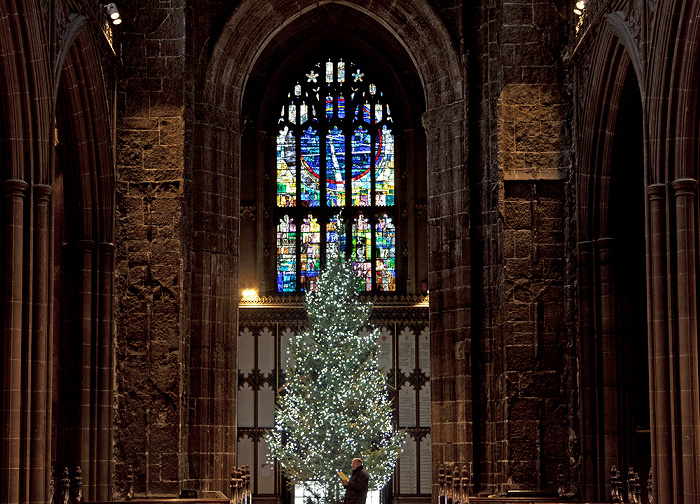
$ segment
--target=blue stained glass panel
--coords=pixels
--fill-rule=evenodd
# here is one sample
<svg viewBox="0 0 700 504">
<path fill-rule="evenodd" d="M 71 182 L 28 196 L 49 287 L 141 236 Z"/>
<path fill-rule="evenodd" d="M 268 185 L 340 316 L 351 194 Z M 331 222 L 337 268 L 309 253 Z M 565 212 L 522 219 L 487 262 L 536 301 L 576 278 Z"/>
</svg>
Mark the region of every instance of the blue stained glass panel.
<svg viewBox="0 0 700 504">
<path fill-rule="evenodd" d="M 354 131 L 352 138 L 352 204 L 355 206 L 369 206 L 371 203 L 371 151 L 370 134 L 365 128 L 360 127 Z"/>
<path fill-rule="evenodd" d="M 302 167 L 301 178 L 301 205 L 307 207 L 317 207 L 320 203 L 320 185 L 319 181 L 320 165 L 320 143 L 317 131 L 310 127 L 302 132 L 301 140 L 301 148 L 300 159 Z"/>
<path fill-rule="evenodd" d="M 320 266 L 320 226 L 317 219 L 311 216 L 307 216 L 303 221 L 300 227 L 301 235 L 301 271 L 300 286 L 302 291 L 313 290 L 319 274 Z"/>
<path fill-rule="evenodd" d="M 358 275 L 362 280 L 362 286 L 361 290 L 368 291 L 372 290 L 371 252 L 372 246 L 372 230 L 369 220 L 363 216 L 354 219 L 352 230 L 353 251 L 355 259 L 354 265 L 357 267 Z"/>
<path fill-rule="evenodd" d="M 357 106 L 355 112 L 355 120 L 360 120 L 368 124 L 370 123 L 371 119 L 371 108 L 369 103 L 365 103 L 367 104 Z"/>
<path fill-rule="evenodd" d="M 277 288 L 278 292 L 294 292 L 296 289 L 296 226 L 289 216 L 284 216 L 279 222 L 277 228 Z"/>
<path fill-rule="evenodd" d="M 395 240 L 396 230 L 391 218 L 385 214 L 378 222 L 376 226 L 376 284 L 378 289 L 382 291 L 395 291 L 396 287 L 395 280 L 396 275 L 395 264 Z"/>
<path fill-rule="evenodd" d="M 343 96 L 342 95 L 338 97 L 338 117 L 342 119 L 343 118 L 345 117 L 345 101 Z"/>
<path fill-rule="evenodd" d="M 331 207 L 345 206 L 345 134 L 335 126 L 326 137 L 326 172 L 327 194 L 327 205 Z"/>
<path fill-rule="evenodd" d="M 325 106 L 326 116 L 330 120 L 333 116 L 333 97 L 329 95 L 326 98 Z"/>
<path fill-rule="evenodd" d="M 326 244 L 327 256 L 344 254 L 346 247 L 346 240 L 345 233 L 340 228 L 340 215 L 334 215 L 329 220 L 326 226 Z"/>
<path fill-rule="evenodd" d="M 385 125 L 376 139 L 375 148 L 376 155 L 375 164 L 375 184 L 376 204 L 380 206 L 394 206 L 395 202 L 395 178 L 394 155 L 394 137 L 390 130 Z"/>
<path fill-rule="evenodd" d="M 296 178 L 297 171 L 296 164 L 296 148 L 295 139 L 293 134 L 286 126 L 279 134 L 277 138 L 277 207 L 292 207 L 296 205 L 296 189 L 297 191 Z"/>
</svg>

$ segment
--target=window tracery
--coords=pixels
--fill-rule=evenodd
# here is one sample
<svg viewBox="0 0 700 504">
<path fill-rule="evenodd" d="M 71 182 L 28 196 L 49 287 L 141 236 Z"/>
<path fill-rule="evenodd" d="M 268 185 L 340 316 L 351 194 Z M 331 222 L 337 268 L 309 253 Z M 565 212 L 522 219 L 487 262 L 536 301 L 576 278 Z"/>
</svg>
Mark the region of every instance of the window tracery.
<svg viewBox="0 0 700 504">
<path fill-rule="evenodd" d="M 329 253 L 343 253 L 355 258 L 361 277 L 361 291 L 396 291 L 395 238 L 395 154 L 393 124 L 390 107 L 383 94 L 374 83 L 370 82 L 358 66 L 339 59 L 318 63 L 294 86 L 281 110 L 278 124 L 276 166 L 277 289 L 280 293 L 313 290 L 319 272 Z M 344 233 L 339 231 L 341 216 L 346 225 Z"/>
</svg>

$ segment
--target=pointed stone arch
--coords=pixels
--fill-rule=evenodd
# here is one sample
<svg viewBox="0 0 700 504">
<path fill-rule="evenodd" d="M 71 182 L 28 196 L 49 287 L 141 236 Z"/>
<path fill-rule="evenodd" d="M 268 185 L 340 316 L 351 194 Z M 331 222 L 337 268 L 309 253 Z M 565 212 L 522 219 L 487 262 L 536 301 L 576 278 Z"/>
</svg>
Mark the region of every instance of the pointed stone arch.
<svg viewBox="0 0 700 504">
<path fill-rule="evenodd" d="M 101 30 L 83 16 L 75 16 L 71 23 L 59 52 L 54 83 L 56 163 L 48 174 L 53 188 L 55 237 L 60 242 L 53 250 L 59 257 L 52 258 L 54 285 L 62 284 L 60 294 L 54 291 L 56 320 L 53 326 L 53 341 L 61 366 L 54 362 L 58 387 L 53 393 L 58 409 L 54 415 L 57 438 L 55 457 L 59 466 L 82 467 L 84 495 L 91 500 L 108 499 L 111 495 L 112 456 L 113 310 L 115 184 L 111 118 L 113 111 L 109 89 L 114 85 L 112 61 L 103 54 L 111 52 Z"/>
<path fill-rule="evenodd" d="M 607 494 L 607 479 L 611 466 L 625 467 L 641 463 L 648 466 L 648 458 L 635 451 L 633 408 L 634 395 L 630 380 L 635 371 L 628 356 L 641 345 L 634 342 L 634 335 L 647 329 L 643 321 L 638 328 L 632 325 L 624 314 L 633 307 L 644 313 L 646 301 L 643 284 L 631 292 L 627 287 L 630 278 L 644 279 L 644 200 L 643 113 L 641 65 L 622 13 L 612 13 L 602 23 L 587 57 L 592 63 L 583 79 L 579 103 L 578 166 L 577 186 L 578 196 L 578 249 L 580 381 L 583 497 L 603 500 Z M 622 167 L 621 151 L 628 155 L 628 164 Z M 634 275 L 626 269 L 630 262 L 635 264 Z M 619 227 L 619 219 L 629 219 L 626 227 Z M 645 351 L 640 360 L 647 360 Z"/>
<path fill-rule="evenodd" d="M 469 192 L 466 168 L 466 131 L 465 72 L 449 34 L 429 3 L 423 0 L 408 3 L 388 1 L 303 1 L 242 2 L 226 23 L 221 35 L 213 45 L 208 63 L 197 71 L 204 81 L 201 89 L 197 90 L 193 131 L 192 162 L 189 167 L 192 191 L 197 190 L 202 197 L 193 199 L 190 220 L 200 250 L 189 250 L 188 261 L 192 287 L 193 312 L 206 312 L 202 320 L 192 320 L 193 348 L 201 341 L 229 341 L 235 333 L 236 317 L 228 317 L 216 329 L 208 322 L 216 311 L 236 313 L 239 227 L 241 140 L 244 120 L 241 109 L 250 74 L 259 56 L 275 36 L 307 13 L 331 3 L 341 4 L 382 25 L 407 50 L 422 86 L 426 108 L 422 119 L 427 139 L 428 193 L 428 224 L 429 230 L 431 309 L 435 322 L 431 328 L 432 354 L 440 360 L 434 363 L 436 386 L 432 394 L 440 415 L 434 421 L 450 425 L 433 438 L 433 481 L 437 481 L 438 462 L 462 462 L 470 452 L 466 431 L 471 416 L 458 415 L 458 411 L 471 411 L 471 407 L 455 406 L 451 396 L 456 381 L 466 382 L 466 360 L 455 361 L 444 357 L 453 354 L 456 340 L 463 338 L 471 323 L 469 288 Z M 216 426 L 204 422 L 200 432 L 190 434 L 201 440 L 203 452 L 224 454 L 223 475 L 215 471 L 213 458 L 208 455 L 190 463 L 190 471 L 199 475 L 212 474 L 213 481 L 224 478 L 234 458 L 235 438 L 215 437 Z M 197 289 L 217 272 L 220 284 L 204 293 Z M 203 351 L 200 361 L 192 364 L 195 369 L 210 369 L 211 357 Z M 226 397 L 224 409 L 235 419 L 235 398 Z M 231 369 L 222 366 L 212 371 L 223 376 Z M 196 418 L 211 418 L 205 410 L 195 413 Z M 445 390 L 449 397 L 442 398 L 436 390 Z"/>
</svg>

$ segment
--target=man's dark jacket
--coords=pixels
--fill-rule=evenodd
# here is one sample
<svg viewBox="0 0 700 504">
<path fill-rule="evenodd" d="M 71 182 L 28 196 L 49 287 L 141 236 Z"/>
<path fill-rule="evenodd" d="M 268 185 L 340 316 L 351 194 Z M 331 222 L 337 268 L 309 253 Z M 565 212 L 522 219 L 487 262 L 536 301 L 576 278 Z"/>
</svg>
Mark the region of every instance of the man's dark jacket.
<svg viewBox="0 0 700 504">
<path fill-rule="evenodd" d="M 365 504 L 368 491 L 369 476 L 363 465 L 361 465 L 354 469 L 346 486 L 346 491 L 344 499 L 344 504 Z"/>
</svg>

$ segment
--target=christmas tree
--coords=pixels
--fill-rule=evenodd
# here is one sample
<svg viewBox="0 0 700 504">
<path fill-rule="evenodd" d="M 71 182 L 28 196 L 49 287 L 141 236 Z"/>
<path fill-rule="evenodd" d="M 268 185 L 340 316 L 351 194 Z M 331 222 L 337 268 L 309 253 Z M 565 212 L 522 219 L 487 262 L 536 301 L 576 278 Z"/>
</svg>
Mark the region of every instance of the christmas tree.
<svg viewBox="0 0 700 504">
<path fill-rule="evenodd" d="M 377 367 L 378 331 L 364 331 L 372 307 L 370 303 L 362 302 L 356 291 L 358 278 L 351 264 L 332 256 L 319 278 L 316 291 L 307 293 L 305 303 L 310 329 L 291 340 L 285 388 L 276 408 L 275 429 L 265 434 L 271 456 L 280 463 L 291 486 L 302 485 L 315 502 L 333 504 L 341 501 L 344 491 L 337 470 L 345 469 L 347 476 L 352 458 L 360 457 L 370 476 L 370 490 L 382 488 L 391 476 L 403 443 L 404 433 L 392 428 L 393 410 L 387 389 L 385 373 Z"/>
</svg>

